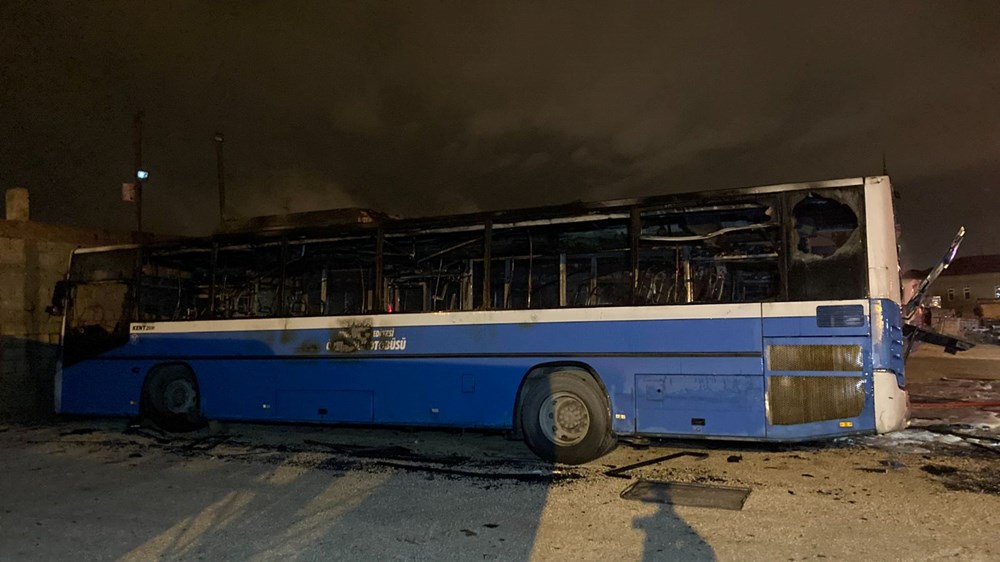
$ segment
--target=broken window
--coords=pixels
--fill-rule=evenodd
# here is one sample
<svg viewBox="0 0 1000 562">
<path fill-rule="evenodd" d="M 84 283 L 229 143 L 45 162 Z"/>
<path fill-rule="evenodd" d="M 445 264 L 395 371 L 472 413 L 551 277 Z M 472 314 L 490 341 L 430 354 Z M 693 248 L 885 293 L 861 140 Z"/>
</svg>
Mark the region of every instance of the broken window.
<svg viewBox="0 0 1000 562">
<path fill-rule="evenodd" d="M 482 259 L 484 248 L 484 231 L 481 226 L 450 230 L 389 232 L 385 234 L 383 246 L 383 264 L 386 306 L 389 312 L 410 312 L 472 310 L 474 298 L 472 280 L 473 270 L 477 269 L 482 277 Z"/>
<path fill-rule="evenodd" d="M 813 255 L 825 258 L 833 255 L 845 245 L 858 228 L 858 215 L 846 204 L 833 199 L 813 194 L 810 194 L 796 204 L 793 209 L 793 217 L 797 251 L 805 255 Z"/>
<path fill-rule="evenodd" d="M 862 188 L 860 187 L 824 190 L 824 196 L 812 192 L 787 194 L 786 199 L 787 207 L 790 211 L 789 294 L 789 300 L 828 300 L 862 298 L 867 297 L 866 256 L 862 224 L 864 213 Z"/>
<path fill-rule="evenodd" d="M 69 275 L 70 291 L 66 312 L 66 329 L 64 343 L 64 360 L 66 365 L 97 355 L 123 344 L 127 341 L 133 306 L 133 282 L 137 265 L 137 249 L 125 249 L 105 252 L 77 253 L 73 257 Z"/>
<path fill-rule="evenodd" d="M 771 200 L 750 200 L 750 201 L 687 207 L 670 207 L 644 210 L 641 214 L 639 269 L 636 304 L 663 304 L 766 301 L 776 299 L 781 291 L 781 229 Z"/>
<path fill-rule="evenodd" d="M 279 241 L 270 243 L 223 246 L 218 249 L 217 263 L 214 279 L 214 316 L 219 318 L 273 317 L 282 315 L 281 300 L 282 245 Z"/>
<path fill-rule="evenodd" d="M 291 316 L 349 315 L 366 313 L 372 311 L 375 281 L 375 240 L 373 236 L 340 239 L 296 242 L 288 243 L 283 294 L 285 314 Z"/>
<path fill-rule="evenodd" d="M 564 306 L 574 307 L 630 304 L 630 288 L 628 228 L 627 219 L 622 214 L 571 217 L 513 225 L 497 225 L 493 231 L 491 253 L 490 308 L 501 309 L 554 308 Z"/>
<path fill-rule="evenodd" d="M 212 275 L 212 248 L 202 247 L 200 248 L 154 248 L 145 252 L 140 285 L 140 296 L 139 303 L 141 310 L 139 317 L 143 322 L 192 320 L 209 318 L 211 314 L 211 305 L 210 298 Z"/>
</svg>

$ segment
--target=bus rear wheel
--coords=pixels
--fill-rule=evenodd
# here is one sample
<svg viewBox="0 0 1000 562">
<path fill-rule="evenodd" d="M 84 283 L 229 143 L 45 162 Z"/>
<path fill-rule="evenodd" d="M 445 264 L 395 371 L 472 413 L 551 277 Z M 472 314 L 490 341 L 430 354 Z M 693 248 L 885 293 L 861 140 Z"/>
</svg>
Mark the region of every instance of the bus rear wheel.
<svg viewBox="0 0 1000 562">
<path fill-rule="evenodd" d="M 142 414 L 161 429 L 174 432 L 194 431 L 204 425 L 204 420 L 201 415 L 199 387 L 193 373 L 185 365 L 167 365 L 154 369 L 149 375 L 144 389 Z"/>
<path fill-rule="evenodd" d="M 568 370 L 555 372 L 528 380 L 519 413 L 521 426 L 527 446 L 537 455 L 547 461 L 568 464 L 582 464 L 596 459 L 610 451 L 615 445 L 614 435 L 611 431 L 610 411 L 604 396 L 589 374 L 581 371 Z"/>
</svg>

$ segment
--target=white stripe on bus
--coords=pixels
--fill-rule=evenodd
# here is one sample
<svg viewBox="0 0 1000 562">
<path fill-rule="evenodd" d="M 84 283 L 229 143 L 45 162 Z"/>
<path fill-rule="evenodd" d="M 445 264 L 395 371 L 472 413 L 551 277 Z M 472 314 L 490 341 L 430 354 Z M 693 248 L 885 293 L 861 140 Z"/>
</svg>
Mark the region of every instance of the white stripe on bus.
<svg viewBox="0 0 1000 562">
<path fill-rule="evenodd" d="M 829 305 L 860 304 L 868 315 L 869 305 L 866 300 L 846 301 L 817 301 L 786 303 L 744 303 L 711 305 L 707 304 L 666 306 L 553 309 L 496 311 L 452 311 L 448 312 L 281 318 L 258 318 L 137 323 L 131 324 L 131 333 L 188 333 L 324 329 L 341 328 L 352 325 L 369 325 L 375 328 L 388 327 L 525 324 L 572 322 L 599 322 L 665 320 L 736 319 L 768 317 L 816 316 L 816 306 Z"/>
</svg>

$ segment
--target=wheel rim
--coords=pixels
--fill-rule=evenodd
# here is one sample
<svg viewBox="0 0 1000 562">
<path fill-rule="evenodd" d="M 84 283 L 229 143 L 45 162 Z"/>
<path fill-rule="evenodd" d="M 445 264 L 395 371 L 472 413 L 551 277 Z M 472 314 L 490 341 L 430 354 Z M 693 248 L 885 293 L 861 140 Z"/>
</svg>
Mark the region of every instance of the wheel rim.
<svg viewBox="0 0 1000 562">
<path fill-rule="evenodd" d="M 177 379 L 169 383 L 164 389 L 163 395 L 164 399 L 164 405 L 167 410 L 175 414 L 186 414 L 193 410 L 197 397 L 197 393 L 191 381 L 184 379 Z"/>
<path fill-rule="evenodd" d="M 558 446 L 571 446 L 580 443 L 587 435 L 590 425 L 590 414 L 584 402 L 575 394 L 567 392 L 559 392 L 551 395 L 543 402 L 539 412 L 539 425 L 547 439 Z"/>
</svg>

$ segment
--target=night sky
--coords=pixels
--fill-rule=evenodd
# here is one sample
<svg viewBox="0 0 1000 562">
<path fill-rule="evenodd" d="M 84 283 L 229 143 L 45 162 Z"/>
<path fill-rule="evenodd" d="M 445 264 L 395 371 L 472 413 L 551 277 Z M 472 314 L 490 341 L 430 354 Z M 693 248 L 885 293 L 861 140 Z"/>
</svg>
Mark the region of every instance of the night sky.
<svg viewBox="0 0 1000 562">
<path fill-rule="evenodd" d="M 344 2 L 60 2 L 0 0 L 0 187 L 25 186 L 31 190 L 34 220 L 121 229 L 134 228 L 134 207 L 120 200 L 120 184 L 132 175 L 132 115 L 145 110 L 144 164 L 153 174 L 144 192 L 146 229 L 170 234 L 206 234 L 218 223 L 214 131 L 224 131 L 230 215 L 245 216 L 356 205 L 412 216 L 879 174 L 883 153 L 902 199 L 897 203 L 903 228 L 904 267 L 927 267 L 938 258 L 961 223 L 970 230 L 962 254 L 1000 253 L 1000 2 L 792 2 L 672 3 Z"/>
</svg>

